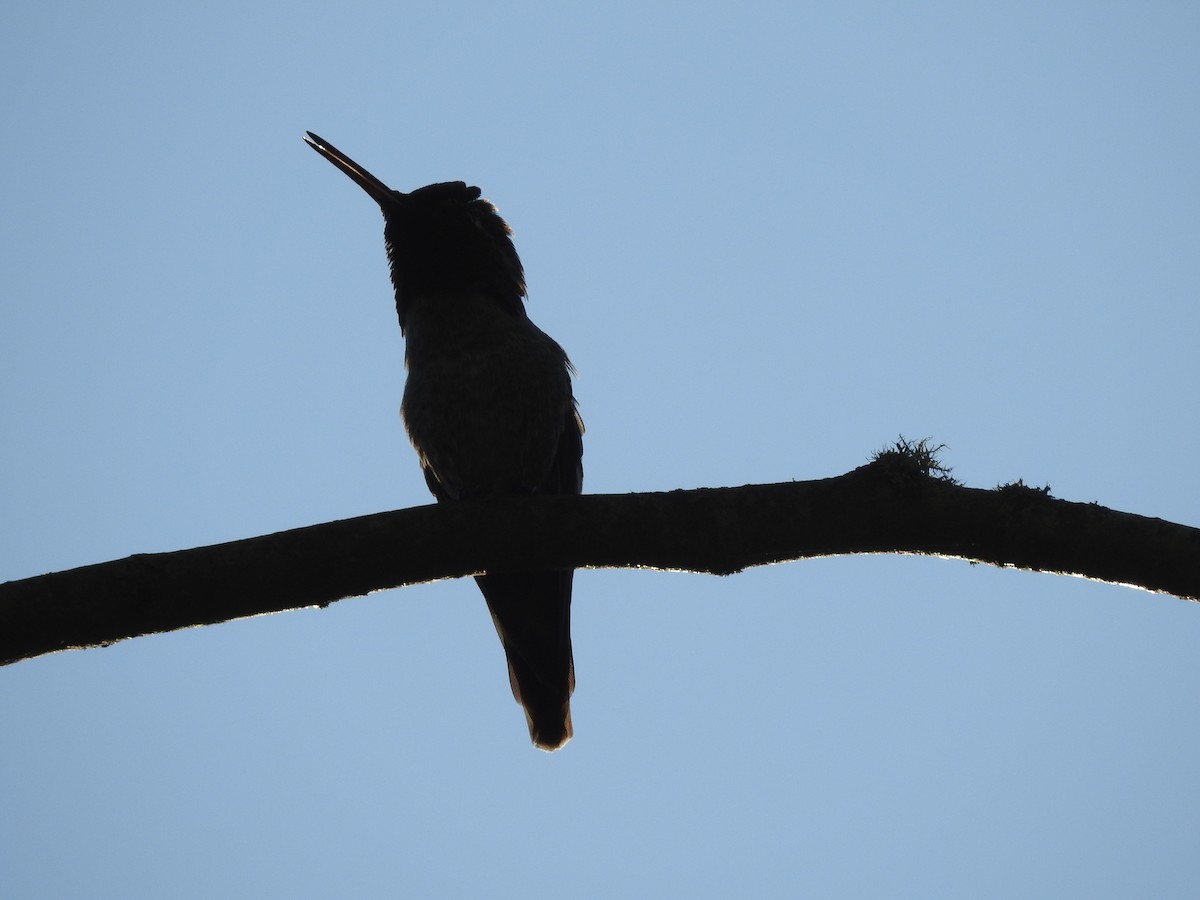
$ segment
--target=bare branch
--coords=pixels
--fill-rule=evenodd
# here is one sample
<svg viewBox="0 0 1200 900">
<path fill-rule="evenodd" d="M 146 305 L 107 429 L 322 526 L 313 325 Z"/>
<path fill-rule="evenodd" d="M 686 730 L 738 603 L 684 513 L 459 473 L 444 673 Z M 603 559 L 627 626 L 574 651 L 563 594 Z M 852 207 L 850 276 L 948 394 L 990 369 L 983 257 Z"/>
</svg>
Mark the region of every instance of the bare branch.
<svg viewBox="0 0 1200 900">
<path fill-rule="evenodd" d="M 0 585 L 0 665 L 59 650 L 106 645 L 131 637 L 332 602 L 368 592 L 491 570 L 524 570 L 567 567 L 643 567 L 728 575 L 752 566 L 824 556 L 861 553 L 906 553 L 943 556 L 1023 569 L 1076 575 L 1200 600 L 1200 529 L 1050 497 L 1047 491 L 1014 484 L 994 490 L 966 489 L 904 452 L 887 451 L 865 466 L 839 477 L 815 481 L 661 493 L 483 501 L 425 506 L 317 525 L 239 541 L 169 553 L 146 554 Z"/>
</svg>

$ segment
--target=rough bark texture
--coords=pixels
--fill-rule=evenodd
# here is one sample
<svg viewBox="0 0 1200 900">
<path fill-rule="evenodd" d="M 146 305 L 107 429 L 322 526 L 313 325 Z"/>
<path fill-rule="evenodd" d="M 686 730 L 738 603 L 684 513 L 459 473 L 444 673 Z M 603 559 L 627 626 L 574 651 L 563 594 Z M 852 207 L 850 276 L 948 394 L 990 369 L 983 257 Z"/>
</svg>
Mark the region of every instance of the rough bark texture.
<svg viewBox="0 0 1200 900">
<path fill-rule="evenodd" d="M 419 507 L 312 526 L 228 543 L 168 553 L 146 554 L 0 585 L 0 665 L 64 649 L 107 645 L 131 637 L 332 602 L 378 590 L 481 572 L 549 568 L 645 567 L 727 575 L 752 566 L 823 556 L 862 553 L 909 553 L 958 558 L 1014 568 L 1076 575 L 1200 600 L 1200 529 L 1051 497 L 1046 492 L 1018 485 L 992 490 L 971 489 L 931 476 L 896 453 L 840 477 L 815 481 L 661 493 L 468 502 Z"/>
</svg>

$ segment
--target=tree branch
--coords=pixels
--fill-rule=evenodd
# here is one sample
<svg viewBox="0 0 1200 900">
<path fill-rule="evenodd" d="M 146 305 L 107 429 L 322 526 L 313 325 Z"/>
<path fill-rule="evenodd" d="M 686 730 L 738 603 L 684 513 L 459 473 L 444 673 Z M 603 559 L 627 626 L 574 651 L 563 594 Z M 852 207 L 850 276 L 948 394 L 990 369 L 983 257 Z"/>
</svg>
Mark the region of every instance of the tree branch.
<svg viewBox="0 0 1200 900">
<path fill-rule="evenodd" d="M 726 575 L 754 566 L 815 557 L 860 553 L 908 553 L 957 558 L 1007 567 L 1074 575 L 1200 600 L 1200 529 L 1085 504 L 1062 501 L 1020 483 L 986 491 L 959 486 L 908 453 L 887 451 L 870 464 L 838 477 L 815 481 L 660 493 L 478 501 L 424 506 L 322 524 L 228 543 L 168 553 L 146 554 L 0 585 L 0 665 L 60 650 L 106 645 L 132 637 L 332 602 L 368 592 L 481 572 L 569 567 L 644 567 Z"/>
</svg>

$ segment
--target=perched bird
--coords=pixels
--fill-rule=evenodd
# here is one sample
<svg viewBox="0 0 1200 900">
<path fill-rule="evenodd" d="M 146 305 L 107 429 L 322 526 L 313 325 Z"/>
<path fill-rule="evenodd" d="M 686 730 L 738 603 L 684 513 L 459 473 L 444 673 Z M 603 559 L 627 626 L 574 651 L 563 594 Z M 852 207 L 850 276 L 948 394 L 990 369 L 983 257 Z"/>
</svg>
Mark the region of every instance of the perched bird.
<svg viewBox="0 0 1200 900">
<path fill-rule="evenodd" d="M 460 181 L 432 184 L 406 193 L 394 191 L 323 139 L 308 131 L 305 142 L 359 185 L 381 208 L 385 221 L 385 241 L 401 330 L 405 338 L 407 375 L 401 412 L 429 488 L 439 502 L 489 496 L 580 494 L 582 487 L 582 427 L 572 392 L 570 362 L 560 346 L 531 322 L 524 309 L 525 278 L 506 223 L 478 189 Z M 572 570 L 519 573 L 491 572 L 476 577 L 505 651 L 513 695 L 524 708 L 533 744 L 544 750 L 556 750 L 573 736 L 569 700 L 574 687 L 570 618 Z"/>
</svg>

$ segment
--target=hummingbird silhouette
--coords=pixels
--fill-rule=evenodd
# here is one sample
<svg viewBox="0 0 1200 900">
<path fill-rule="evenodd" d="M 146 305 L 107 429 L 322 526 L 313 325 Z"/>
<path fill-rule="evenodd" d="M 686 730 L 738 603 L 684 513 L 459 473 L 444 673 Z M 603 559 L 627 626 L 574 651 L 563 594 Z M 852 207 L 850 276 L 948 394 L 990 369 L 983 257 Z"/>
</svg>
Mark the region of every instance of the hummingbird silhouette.
<svg viewBox="0 0 1200 900">
<path fill-rule="evenodd" d="M 531 322 L 526 313 L 523 268 L 510 237 L 511 230 L 479 189 L 459 181 L 431 184 L 406 193 L 391 189 L 329 143 L 308 131 L 306 143 L 352 179 L 379 205 L 385 220 L 385 242 L 401 331 L 404 337 L 407 374 L 400 411 L 429 488 L 439 502 L 494 496 L 579 494 L 582 489 L 582 426 L 572 391 L 570 362 L 560 346 Z M 532 741 L 539 749 L 554 750 L 566 743 L 573 734 L 569 701 L 575 685 L 569 621 L 573 570 L 531 572 L 489 572 L 476 576 L 505 652 L 513 695 L 524 709 Z"/>
</svg>

